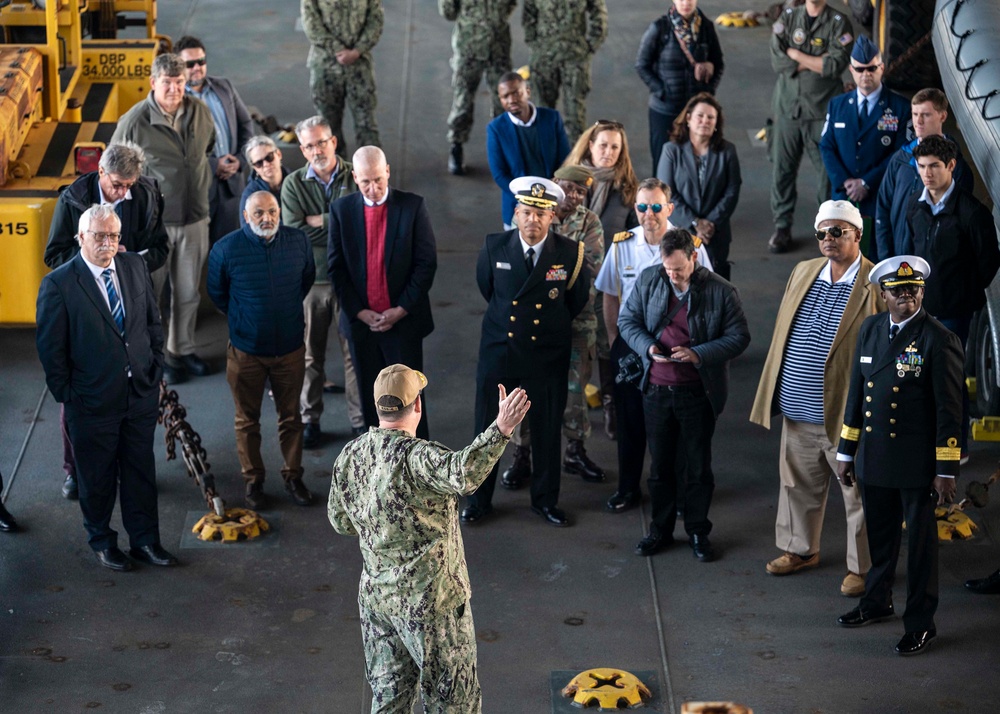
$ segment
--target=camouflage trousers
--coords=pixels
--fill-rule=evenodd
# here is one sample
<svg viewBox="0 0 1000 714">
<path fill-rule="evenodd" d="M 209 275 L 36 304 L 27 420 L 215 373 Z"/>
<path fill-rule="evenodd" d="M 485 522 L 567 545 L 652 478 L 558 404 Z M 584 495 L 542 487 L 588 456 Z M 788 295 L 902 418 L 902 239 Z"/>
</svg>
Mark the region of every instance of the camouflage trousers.
<svg viewBox="0 0 1000 714">
<path fill-rule="evenodd" d="M 592 375 L 596 336 L 596 330 L 578 331 L 575 327 L 572 335 L 570 365 L 568 375 L 568 389 L 566 406 L 563 416 L 563 434 L 567 440 L 585 441 L 592 432 L 585 392 L 585 388 Z M 530 432 L 527 420 L 523 420 L 516 428 L 512 436 L 512 442 L 518 446 L 530 446 Z"/>
<path fill-rule="evenodd" d="M 559 57 L 532 51 L 530 57 L 531 86 L 537 93 L 538 105 L 555 109 L 562 88 L 563 98 L 563 119 L 570 145 L 574 143 L 586 126 L 586 98 L 591 88 L 590 58 L 578 62 L 566 61 Z"/>
<path fill-rule="evenodd" d="M 451 59 L 453 99 L 451 110 L 448 117 L 448 142 L 463 144 L 468 141 L 474 118 L 474 106 L 475 94 L 485 72 L 487 87 L 492 97 L 492 118 L 504 113 L 496 90 L 501 75 L 511 68 L 509 35 L 506 44 L 498 42 L 491 47 L 487 57 L 467 55 L 457 48 L 458 37 L 453 38 L 454 53 Z"/>
<path fill-rule="evenodd" d="M 474 627 L 470 605 L 467 601 L 457 609 L 441 612 L 431 619 L 423 620 L 383 614 L 360 605 L 362 632 L 366 663 L 366 675 L 373 693 L 371 714 L 410 714 L 418 692 L 423 701 L 424 711 L 429 714 L 481 714 L 481 687 L 478 680 L 476 662 L 477 653 Z"/>
<path fill-rule="evenodd" d="M 372 145 L 380 146 L 376 114 L 377 106 L 376 86 L 372 58 L 364 53 L 356 62 L 348 66 L 341 65 L 334 60 L 310 65 L 310 86 L 316 111 L 326 118 L 338 140 L 338 154 L 349 156 L 342 128 L 345 103 L 349 106 L 352 114 L 358 146 Z"/>
</svg>

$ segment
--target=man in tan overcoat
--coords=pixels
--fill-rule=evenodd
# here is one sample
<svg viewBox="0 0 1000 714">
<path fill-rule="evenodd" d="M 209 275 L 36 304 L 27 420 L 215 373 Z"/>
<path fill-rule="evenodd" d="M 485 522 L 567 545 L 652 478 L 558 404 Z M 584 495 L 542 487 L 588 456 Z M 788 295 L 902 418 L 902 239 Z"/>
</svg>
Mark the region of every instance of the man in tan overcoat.
<svg viewBox="0 0 1000 714">
<path fill-rule="evenodd" d="M 865 318 L 886 309 L 877 287 L 866 280 L 872 265 L 860 252 L 863 223 L 859 210 L 848 201 L 827 201 L 822 204 L 815 220 L 816 236 L 822 257 L 799 262 L 788 280 L 750 418 L 751 422 L 770 428 L 772 416 L 782 415 L 782 431 L 779 458 L 780 493 L 776 527 L 776 545 L 784 553 L 766 564 L 767 573 L 784 576 L 818 565 L 822 526 L 831 478 L 836 478 L 836 452 L 858 331 Z M 871 565 L 861 498 L 856 486 L 841 486 L 847 518 L 847 573 L 841 585 L 841 594 L 854 598 L 864 593 L 864 576 Z"/>
</svg>

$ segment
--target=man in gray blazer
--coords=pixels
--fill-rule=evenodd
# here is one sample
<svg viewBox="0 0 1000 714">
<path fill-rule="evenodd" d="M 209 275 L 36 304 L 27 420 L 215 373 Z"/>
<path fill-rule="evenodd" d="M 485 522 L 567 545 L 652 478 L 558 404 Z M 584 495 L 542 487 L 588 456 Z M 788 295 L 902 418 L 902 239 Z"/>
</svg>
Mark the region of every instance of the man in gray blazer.
<svg viewBox="0 0 1000 714">
<path fill-rule="evenodd" d="M 202 100 L 211 111 L 216 131 L 215 149 L 210 159 L 214 176 L 210 190 L 210 216 L 209 237 L 211 245 L 224 235 L 240 229 L 239 204 L 248 171 L 242 151 L 243 146 L 254 134 L 253 123 L 247 108 L 230 81 L 224 78 L 207 76 L 206 51 L 203 43 L 196 37 L 184 36 L 175 44 L 175 51 L 185 63 L 186 92 L 189 96 Z"/>
</svg>

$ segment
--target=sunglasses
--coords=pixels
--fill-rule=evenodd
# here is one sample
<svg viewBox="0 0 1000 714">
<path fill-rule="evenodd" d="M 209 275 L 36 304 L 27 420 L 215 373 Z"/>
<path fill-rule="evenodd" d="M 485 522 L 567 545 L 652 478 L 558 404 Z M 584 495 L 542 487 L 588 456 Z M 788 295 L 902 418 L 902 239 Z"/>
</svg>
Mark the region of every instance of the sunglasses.
<svg viewBox="0 0 1000 714">
<path fill-rule="evenodd" d="M 206 58 L 202 58 L 198 59 L 189 60 L 185 61 L 185 65 L 189 70 L 197 66 L 205 66 L 207 62 Z"/>
<path fill-rule="evenodd" d="M 851 64 L 851 69 L 859 74 L 864 73 L 874 73 L 883 65 L 879 64 L 867 65 L 863 66 L 855 65 Z"/>
<path fill-rule="evenodd" d="M 640 213 L 644 213 L 648 210 L 652 210 L 653 214 L 659 214 L 663 210 L 664 206 L 658 203 L 653 204 L 639 203 L 635 205 L 637 209 Z"/>
<path fill-rule="evenodd" d="M 917 292 L 922 286 L 914 284 L 904 284 L 885 288 L 891 295 L 896 296 L 903 294 L 916 295 Z"/>
<path fill-rule="evenodd" d="M 275 152 L 271 151 L 262 158 L 260 160 L 251 162 L 251 165 L 256 169 L 260 169 L 266 163 L 271 163 L 275 158 Z"/>
<path fill-rule="evenodd" d="M 612 120 L 600 119 L 595 122 L 593 126 L 606 126 L 615 128 L 620 130 L 624 130 L 624 125 L 620 122 Z"/>
<path fill-rule="evenodd" d="M 852 232 L 856 232 L 857 228 L 843 228 L 839 226 L 833 226 L 827 229 L 816 229 L 815 236 L 818 241 L 822 241 L 828 236 L 837 240 L 847 233 Z"/>
</svg>

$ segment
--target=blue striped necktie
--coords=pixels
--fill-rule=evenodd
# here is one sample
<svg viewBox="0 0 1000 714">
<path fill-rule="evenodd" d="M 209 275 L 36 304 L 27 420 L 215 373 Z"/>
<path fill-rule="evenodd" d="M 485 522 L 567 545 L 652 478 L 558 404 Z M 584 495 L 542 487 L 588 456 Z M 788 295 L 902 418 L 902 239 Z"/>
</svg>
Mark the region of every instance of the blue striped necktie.
<svg viewBox="0 0 1000 714">
<path fill-rule="evenodd" d="M 109 301 L 111 312 L 119 331 L 122 336 L 124 336 L 124 325 L 123 308 L 112 278 L 112 272 L 110 268 L 106 268 L 102 273 L 103 278 Z"/>
</svg>

